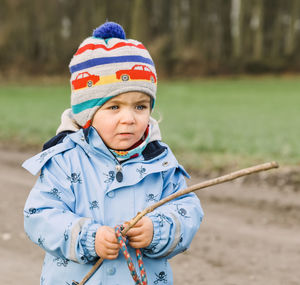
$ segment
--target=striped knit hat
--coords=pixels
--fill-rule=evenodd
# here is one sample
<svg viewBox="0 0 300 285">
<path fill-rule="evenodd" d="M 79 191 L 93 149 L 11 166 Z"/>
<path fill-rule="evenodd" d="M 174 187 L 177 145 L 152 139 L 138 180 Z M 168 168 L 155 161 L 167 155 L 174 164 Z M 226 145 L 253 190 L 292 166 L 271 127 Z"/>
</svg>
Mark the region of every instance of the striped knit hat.
<svg viewBox="0 0 300 285">
<path fill-rule="evenodd" d="M 73 117 L 78 124 L 84 128 L 90 126 L 92 117 L 99 107 L 113 97 L 125 92 L 136 91 L 144 92 L 152 97 L 153 101 L 153 105 L 156 98 L 156 92 L 157 78 L 154 64 L 149 53 L 142 43 L 131 39 L 126 39 L 125 32 L 121 26 L 112 22 L 107 22 L 94 30 L 93 36 L 84 40 L 73 57 L 69 66 L 71 74 L 71 86 L 72 88 L 71 101 Z"/>
</svg>

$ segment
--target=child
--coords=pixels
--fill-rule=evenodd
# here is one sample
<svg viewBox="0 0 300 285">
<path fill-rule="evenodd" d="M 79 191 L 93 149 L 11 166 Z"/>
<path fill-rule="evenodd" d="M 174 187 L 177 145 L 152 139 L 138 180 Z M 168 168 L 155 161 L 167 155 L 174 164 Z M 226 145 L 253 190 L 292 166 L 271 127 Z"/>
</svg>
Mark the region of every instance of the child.
<svg viewBox="0 0 300 285">
<path fill-rule="evenodd" d="M 62 136 L 61 142 L 26 161 L 23 166 L 35 175 L 41 170 L 39 177 L 27 200 L 24 211 L 24 220 L 25 230 L 30 239 L 46 251 L 40 284 L 72 284 L 73 280 L 80 282 L 100 256 L 105 261 L 86 284 L 134 284 L 123 255 L 119 253 L 119 246 L 114 227 L 128 221 L 144 208 L 173 193 L 186 187 L 184 176 L 188 176 L 184 169 L 179 165 L 168 146 L 157 139 L 159 131 L 157 125 L 149 118 L 156 99 L 156 86 L 157 82 L 154 64 L 148 52 L 142 44 L 134 40 L 126 39 L 122 27 L 112 22 L 107 22 L 94 31 L 93 36 L 86 39 L 80 46 L 70 62 L 72 92 L 71 97 L 72 119 L 81 130 Z M 142 248 L 143 261 L 149 284 L 173 284 L 171 269 L 167 260 L 188 248 L 202 220 L 203 214 L 200 203 L 195 194 L 191 193 L 163 205 L 141 219 L 127 234 L 128 250 L 133 260 L 133 264 L 138 268 L 135 249 Z"/>
</svg>

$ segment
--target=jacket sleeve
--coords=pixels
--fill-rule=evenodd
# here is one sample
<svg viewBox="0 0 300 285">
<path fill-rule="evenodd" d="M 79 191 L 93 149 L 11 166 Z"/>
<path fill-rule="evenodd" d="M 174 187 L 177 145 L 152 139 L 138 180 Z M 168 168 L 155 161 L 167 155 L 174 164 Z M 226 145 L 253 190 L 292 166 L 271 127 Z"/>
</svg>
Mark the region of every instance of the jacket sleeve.
<svg viewBox="0 0 300 285">
<path fill-rule="evenodd" d="M 24 210 L 24 227 L 27 234 L 32 241 L 49 253 L 59 258 L 68 259 L 80 263 L 87 263 L 95 260 L 97 257 L 94 247 L 95 236 L 97 230 L 100 225 L 95 223 L 91 218 L 78 216 L 74 213 L 75 203 L 75 197 L 70 184 L 65 178 L 66 174 L 62 165 L 56 161 L 55 157 L 51 158 L 42 169 L 40 176 L 30 193 L 26 202 Z"/>
<path fill-rule="evenodd" d="M 186 250 L 189 246 L 193 238 L 200 226 L 204 214 L 198 197 L 193 193 L 189 193 L 165 204 L 159 207 L 154 211 L 148 215 L 152 220 L 154 228 L 154 234 L 151 244 L 143 251 L 146 255 L 152 258 L 156 258 L 166 256 L 170 258 L 175 255 Z M 164 181 L 164 186 L 161 199 L 187 187 L 184 176 L 185 171 L 180 167 L 163 173 Z"/>
</svg>

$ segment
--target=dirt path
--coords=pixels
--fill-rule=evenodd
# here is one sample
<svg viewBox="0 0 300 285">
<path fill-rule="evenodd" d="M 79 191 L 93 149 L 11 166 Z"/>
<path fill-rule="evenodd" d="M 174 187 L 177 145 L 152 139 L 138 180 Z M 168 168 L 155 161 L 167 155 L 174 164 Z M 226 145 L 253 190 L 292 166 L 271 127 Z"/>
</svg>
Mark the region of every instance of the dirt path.
<svg viewBox="0 0 300 285">
<path fill-rule="evenodd" d="M 205 213 L 205 219 L 191 246 L 188 251 L 176 257 L 171 261 L 174 273 L 175 285 L 189 284 L 218 285 L 252 284 L 259 285 L 300 285 L 300 191 L 292 191 L 283 187 L 279 189 L 258 185 L 243 185 L 240 181 L 236 181 L 205 190 L 199 193 Z M 28 285 L 39 284 L 40 269 L 42 265 L 43 251 L 29 241 L 23 231 L 23 216 L 22 212 L 25 199 L 35 180 L 32 176 L 20 167 L 22 161 L 32 154 L 23 152 L 0 150 L 0 193 L 1 197 L 0 210 L 0 265 L 0 283 L 7 285 L 15 285 L 19 284 Z M 194 178 L 191 183 L 199 182 L 201 178 Z"/>
</svg>

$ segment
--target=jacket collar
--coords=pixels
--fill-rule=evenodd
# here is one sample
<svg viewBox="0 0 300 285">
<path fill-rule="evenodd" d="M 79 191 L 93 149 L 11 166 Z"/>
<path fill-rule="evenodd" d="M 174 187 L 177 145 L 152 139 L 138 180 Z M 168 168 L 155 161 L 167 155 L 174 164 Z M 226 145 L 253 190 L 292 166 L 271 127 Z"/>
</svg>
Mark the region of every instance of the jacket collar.
<svg viewBox="0 0 300 285">
<path fill-rule="evenodd" d="M 92 153 L 95 155 L 97 155 L 101 154 L 109 157 L 113 159 L 115 159 L 113 155 L 109 150 L 104 143 L 102 139 L 94 127 L 90 127 L 85 129 L 81 129 L 78 131 L 69 135 L 69 138 L 74 142 L 80 146 L 87 154 L 88 155 Z"/>
<path fill-rule="evenodd" d="M 150 160 L 158 156 L 164 152 L 167 148 L 159 143 L 159 141 L 151 141 L 151 142 L 147 144 L 146 148 L 143 150 L 142 154 L 145 160 L 146 161 Z M 93 127 L 91 127 L 82 130 L 84 136 L 87 143 L 90 144 L 97 149 L 107 148 L 98 133 Z"/>
</svg>

